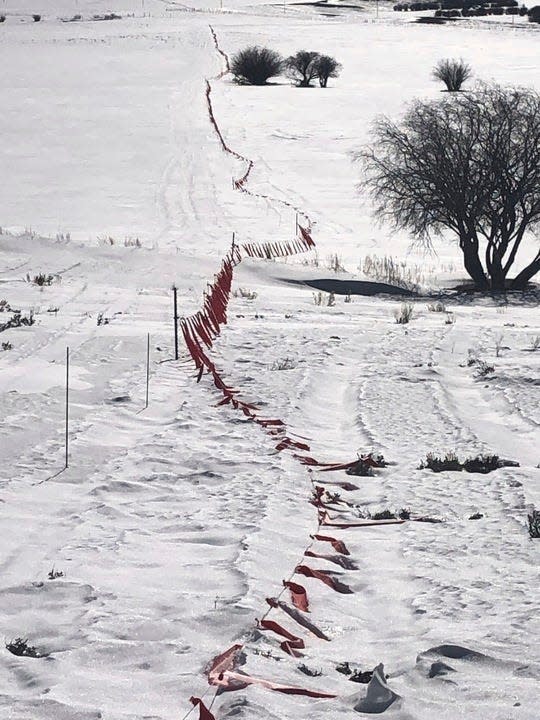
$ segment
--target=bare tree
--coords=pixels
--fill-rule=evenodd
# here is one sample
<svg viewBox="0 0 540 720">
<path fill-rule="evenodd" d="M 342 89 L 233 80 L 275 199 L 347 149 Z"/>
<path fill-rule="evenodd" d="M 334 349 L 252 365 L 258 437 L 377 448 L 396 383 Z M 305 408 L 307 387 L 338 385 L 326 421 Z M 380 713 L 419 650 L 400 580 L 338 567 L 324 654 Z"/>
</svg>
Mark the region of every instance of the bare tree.
<svg viewBox="0 0 540 720">
<path fill-rule="evenodd" d="M 505 88 L 495 85 L 479 84 L 473 92 L 433 101 L 415 100 L 399 124 L 383 116 L 375 122 L 375 145 L 359 154 L 364 161 L 377 216 L 392 223 L 397 228 L 409 230 L 416 239 L 429 243 L 432 235 L 440 235 L 447 231 L 457 236 L 466 269 L 478 289 L 502 290 L 506 287 L 522 289 L 540 269 L 540 240 L 532 232 L 540 225 L 540 95 L 532 89 Z M 511 282 L 506 279 L 527 234 L 532 238 L 533 257 Z"/>
<path fill-rule="evenodd" d="M 259 85 L 265 85 L 270 78 L 277 76 L 282 73 L 283 65 L 283 59 L 279 53 L 271 49 L 255 46 L 251 46 L 240 51 L 232 57 L 231 67 L 231 71 L 236 82 L 240 84 Z"/>
<path fill-rule="evenodd" d="M 292 80 L 300 87 L 310 87 L 313 80 L 318 77 L 318 72 L 317 65 L 320 57 L 319 53 L 312 51 L 298 51 L 294 56 L 290 56 L 285 62 L 287 76 Z"/>
<path fill-rule="evenodd" d="M 337 78 L 342 67 L 340 63 L 333 57 L 326 55 L 320 55 L 316 63 L 316 69 L 320 87 L 325 89 L 327 86 L 328 78 Z"/>
</svg>

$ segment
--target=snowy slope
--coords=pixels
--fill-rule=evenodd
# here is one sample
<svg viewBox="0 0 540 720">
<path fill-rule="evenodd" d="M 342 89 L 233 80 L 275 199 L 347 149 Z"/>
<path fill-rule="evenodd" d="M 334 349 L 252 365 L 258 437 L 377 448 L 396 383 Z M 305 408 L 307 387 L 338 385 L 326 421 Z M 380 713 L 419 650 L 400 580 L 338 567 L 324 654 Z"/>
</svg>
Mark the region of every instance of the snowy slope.
<svg viewBox="0 0 540 720">
<path fill-rule="evenodd" d="M 397 115 L 414 96 L 437 96 L 429 71 L 439 56 L 464 56 L 480 77 L 539 86 L 536 30 L 482 25 L 421 27 L 384 10 L 378 22 L 371 11 L 323 17 L 311 9 L 228 2 L 223 14 L 201 2 L 194 13 L 172 2 L 49 2 L 42 24 L 15 19 L 13 13 L 42 11 L 34 2 L 11 0 L 1 32 L 0 164 L 4 178 L 0 205 L 0 295 L 14 308 L 36 313 L 36 325 L 0 333 L 14 348 L 0 353 L 1 543 L 0 635 L 6 642 L 23 636 L 48 658 L 20 658 L 0 649 L 0 709 L 10 720 L 181 718 L 188 712 L 190 695 L 213 697 L 202 671 L 208 661 L 234 643 L 246 641 L 247 672 L 266 679 L 336 693 L 335 701 L 283 695 L 254 687 L 219 697 L 212 708 L 218 718 L 335 718 L 363 716 L 352 708 L 365 689 L 334 670 L 344 660 L 368 670 L 383 661 L 389 685 L 401 698 L 384 713 L 392 718 L 534 720 L 538 717 L 538 546 L 526 535 L 526 511 L 539 502 L 539 352 L 530 351 L 540 331 L 537 303 L 446 302 L 455 324 L 416 301 L 411 324 L 398 327 L 392 315 L 400 302 L 376 298 L 337 299 L 335 307 L 316 306 L 311 291 L 279 282 L 280 275 L 330 276 L 326 256 L 337 252 L 351 273 L 366 254 L 391 254 L 423 265 L 431 283 L 445 273 L 460 277 L 457 248 L 443 245 L 437 258 L 408 253 L 408 240 L 376 227 L 355 187 L 361 177 L 351 155 L 367 137 L 369 122 L 379 111 Z M 274 441 L 239 413 L 216 405 L 220 397 L 207 377 L 197 386 L 188 362 L 166 362 L 173 354 L 170 286 L 179 286 L 181 313 L 195 311 L 235 232 L 238 242 L 292 239 L 295 213 L 283 200 L 312 216 L 321 265 L 301 267 L 302 257 L 276 263 L 245 261 L 237 269 L 235 285 L 257 292 L 256 299 L 232 298 L 227 326 L 212 355 L 226 378 L 270 417 L 282 418 L 294 434 L 309 438 L 312 456 L 324 461 L 351 461 L 358 451 L 381 451 L 393 464 L 370 478 L 353 478 L 360 489 L 342 494 L 355 512 L 405 509 L 445 521 L 338 531 L 358 569 L 337 571 L 355 593 L 341 596 L 313 578 L 297 578 L 310 594 L 311 618 L 332 640 L 317 640 L 277 613 L 271 617 L 306 639 L 305 664 L 323 675 L 308 678 L 270 635 L 252 636 L 255 623 L 299 561 L 317 524 L 308 474 L 289 453 L 276 453 Z M 307 45 L 336 55 L 344 66 L 343 76 L 325 91 L 276 86 L 262 89 L 238 88 L 225 79 L 212 81 L 214 110 L 229 144 L 255 162 L 248 189 L 273 201 L 236 192 L 231 182 L 246 166 L 222 152 L 208 119 L 204 89 L 223 67 L 208 27 L 210 22 L 228 54 L 249 43 L 269 43 L 286 54 Z M 462 457 L 492 451 L 521 464 L 485 475 L 417 470 L 426 453 L 453 450 Z M 63 466 L 64 360 L 68 344 L 72 354 L 70 467 L 56 476 Z M 63 15 L 112 11 L 136 14 L 117 21 L 62 23 Z M 484 654 L 463 659 L 423 653 L 448 642 Z M 467 364 L 469 350 L 496 368 L 491 377 L 479 381 Z M 144 413 L 146 335 L 151 334 L 150 406 Z M 24 279 L 40 272 L 56 276 L 51 285 L 39 288 Z M 428 678 L 435 661 L 445 661 L 455 672 Z M 311 560 L 313 566 L 336 571 L 327 560 Z M 47 580 L 53 566 L 65 576 Z"/>
</svg>

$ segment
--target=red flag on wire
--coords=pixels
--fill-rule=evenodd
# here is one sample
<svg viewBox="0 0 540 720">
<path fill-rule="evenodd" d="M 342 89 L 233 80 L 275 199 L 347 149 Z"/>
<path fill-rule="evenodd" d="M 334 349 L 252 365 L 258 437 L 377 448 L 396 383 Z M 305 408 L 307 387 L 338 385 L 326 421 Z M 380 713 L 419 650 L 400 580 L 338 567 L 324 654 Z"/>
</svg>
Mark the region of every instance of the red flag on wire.
<svg viewBox="0 0 540 720">
<path fill-rule="evenodd" d="M 199 706 L 199 720 L 216 720 L 214 715 L 207 708 L 201 698 L 191 696 L 190 701 L 195 707 Z"/>
<path fill-rule="evenodd" d="M 282 610 L 300 625 L 308 630 L 318 638 L 328 641 L 331 639 L 322 631 L 294 608 L 289 607 L 285 602 L 274 598 L 266 598 L 266 602 L 273 608 L 278 608 Z"/>
<path fill-rule="evenodd" d="M 289 581 L 283 581 L 284 586 L 289 589 L 292 603 L 296 608 L 305 612 L 309 612 L 309 606 L 306 589 L 302 585 Z"/>
<path fill-rule="evenodd" d="M 337 592 L 344 594 L 352 594 L 353 592 L 348 586 L 332 576 L 331 574 L 326 571 L 312 569 L 308 566 L 304 565 L 299 565 L 294 569 L 297 573 L 308 577 L 321 580 L 324 583 Z"/>
<path fill-rule="evenodd" d="M 283 685 L 247 675 L 247 674 L 235 672 L 227 672 L 227 674 L 232 680 L 236 680 L 245 684 L 245 686 L 253 684 L 261 686 L 274 691 L 286 694 L 306 696 L 316 698 L 334 698 L 338 696 L 332 694 L 294 686 Z"/>
<path fill-rule="evenodd" d="M 345 556 L 339 555 L 334 555 L 318 554 L 312 551 L 308 550 L 305 552 L 305 556 L 314 558 L 321 559 L 331 562 L 338 565 L 344 569 L 351 570 L 356 570 L 359 568 L 354 561 L 349 558 Z"/>
<path fill-rule="evenodd" d="M 359 527 L 365 527 L 383 525 L 403 524 L 405 520 L 398 519 L 392 520 L 384 520 L 362 521 L 355 523 L 340 523 L 328 522 L 326 518 L 323 518 L 321 524 L 325 526 L 344 529 Z"/>
<path fill-rule="evenodd" d="M 350 553 L 343 541 L 336 539 L 332 537 L 319 534 L 316 534 L 311 536 L 313 539 L 318 540 L 322 542 L 329 542 L 336 551 L 344 555 L 350 555 Z"/>
<path fill-rule="evenodd" d="M 295 657 L 300 657 L 303 655 L 296 651 L 306 648 L 303 639 L 294 635 L 277 623 L 271 620 L 262 619 L 259 623 L 259 629 L 268 630 L 274 632 L 282 637 L 286 638 L 286 642 L 281 642 L 280 647 L 287 653 Z"/>
</svg>

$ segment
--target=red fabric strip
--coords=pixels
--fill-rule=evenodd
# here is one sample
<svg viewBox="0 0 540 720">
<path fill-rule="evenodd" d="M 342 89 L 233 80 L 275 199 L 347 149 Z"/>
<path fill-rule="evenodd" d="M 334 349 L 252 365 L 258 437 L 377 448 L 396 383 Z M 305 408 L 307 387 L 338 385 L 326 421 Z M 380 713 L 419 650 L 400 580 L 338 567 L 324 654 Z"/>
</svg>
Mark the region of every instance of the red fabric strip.
<svg viewBox="0 0 540 720">
<path fill-rule="evenodd" d="M 285 628 L 276 622 L 272 620 L 262 619 L 264 620 L 259 621 L 259 628 L 262 629 L 271 631 L 285 638 L 295 644 L 296 647 L 301 648 L 305 647 L 304 641 L 299 637 L 294 635 Z"/>
<path fill-rule="evenodd" d="M 350 553 L 345 544 L 345 543 L 340 540 L 336 539 L 332 537 L 318 534 L 311 536 L 311 537 L 322 542 L 329 542 L 336 551 L 344 555 L 350 555 Z"/>
<path fill-rule="evenodd" d="M 344 569 L 351 570 L 357 570 L 358 568 L 354 561 L 347 557 L 340 555 L 332 555 L 318 554 L 308 550 L 305 552 L 305 556 L 314 558 L 321 559 L 331 562 L 338 565 Z"/>
<path fill-rule="evenodd" d="M 299 565 L 294 569 L 297 573 L 308 577 L 321 580 L 324 583 L 337 592 L 344 594 L 352 594 L 353 592 L 348 586 L 332 576 L 327 571 L 316 570 L 304 565 Z"/>
<path fill-rule="evenodd" d="M 368 521 L 363 521 L 356 523 L 339 523 L 327 522 L 326 519 L 323 519 L 322 524 L 329 527 L 333 527 L 338 528 L 345 529 L 357 527 L 364 527 L 382 525 L 403 524 L 406 520 L 390 520 Z"/>
<path fill-rule="evenodd" d="M 283 585 L 289 589 L 292 603 L 296 608 L 305 612 L 309 612 L 309 604 L 306 590 L 302 585 L 289 581 L 283 581 Z"/>
<path fill-rule="evenodd" d="M 303 627 L 310 631 L 315 637 L 328 641 L 331 639 L 322 631 L 294 608 L 289 607 L 285 602 L 272 598 L 266 598 L 266 602 L 272 607 L 281 609 L 290 617 Z"/>
<path fill-rule="evenodd" d="M 195 697 L 191 697 L 190 701 L 195 707 L 198 706 L 199 708 L 199 720 L 216 720 L 215 716 L 211 713 L 200 698 Z"/>
<path fill-rule="evenodd" d="M 316 698 L 335 698 L 336 695 L 293 686 L 282 685 L 247 675 L 243 673 L 227 673 L 229 677 L 244 683 L 247 685 L 254 684 L 259 685 L 268 689 L 286 694 L 306 696 Z"/>
</svg>

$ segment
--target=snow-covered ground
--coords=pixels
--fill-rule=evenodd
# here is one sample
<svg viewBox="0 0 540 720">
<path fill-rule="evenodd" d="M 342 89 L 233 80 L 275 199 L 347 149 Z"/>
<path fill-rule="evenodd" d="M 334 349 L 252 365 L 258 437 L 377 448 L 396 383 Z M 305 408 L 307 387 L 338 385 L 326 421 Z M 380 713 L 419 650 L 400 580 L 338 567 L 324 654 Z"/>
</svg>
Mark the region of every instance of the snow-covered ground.
<svg viewBox="0 0 540 720">
<path fill-rule="evenodd" d="M 413 97 L 436 97 L 439 90 L 429 74 L 440 57 L 464 57 L 479 78 L 539 87 L 538 29 L 516 19 L 515 25 L 471 20 L 446 26 L 424 26 L 382 4 L 377 19 L 374 4 L 323 14 L 315 7 L 234 1 L 188 4 L 133 0 L 110 2 L 7 0 L 0 9 L 8 17 L 0 27 L 0 169 L 0 299 L 36 319 L 35 325 L 0 332 L 13 349 L 0 351 L 0 538 L 0 715 L 11 720 L 180 719 L 188 712 L 190 695 L 211 697 L 203 670 L 207 661 L 236 642 L 247 642 L 245 671 L 262 678 L 337 694 L 335 700 L 288 696 L 253 687 L 217 698 L 212 709 L 217 718 L 356 718 L 355 698 L 366 690 L 334 669 L 345 660 L 368 670 L 383 661 L 389 685 L 400 697 L 384 714 L 399 719 L 537 720 L 540 672 L 538 550 L 525 529 L 527 511 L 540 505 L 540 346 L 540 319 L 535 301 L 445 301 L 453 322 L 417 301 L 409 325 L 394 323 L 395 299 L 338 297 L 334 307 L 317 306 L 310 290 L 282 283 L 280 277 L 331 277 L 326 257 L 336 253 L 351 275 L 367 255 L 391 255 L 415 267 L 429 286 L 461 275 L 458 251 L 453 245 L 438 245 L 436 257 L 409 250 L 409 239 L 373 224 L 353 155 L 369 137 L 369 123 L 381 111 L 396 116 Z M 348 461 L 359 452 L 378 451 L 394 463 L 371 478 L 353 478 L 360 489 L 340 494 L 364 512 L 404 508 L 445 521 L 335 531 L 347 544 L 358 569 L 338 571 L 355 594 L 341 596 L 314 579 L 294 577 L 308 589 L 312 620 L 332 642 L 307 637 L 304 664 L 323 675 L 309 678 L 298 669 L 300 661 L 282 653 L 269 632 L 256 640 L 251 631 L 299 560 L 317 526 L 309 476 L 290 453 L 278 453 L 271 438 L 232 409 L 216 406 L 219 396 L 207 377 L 197 386 L 188 362 L 160 362 L 173 356 L 171 285 L 178 285 L 181 314 L 194 312 L 231 242 L 291 240 L 296 212 L 281 201 L 302 209 L 313 221 L 318 252 L 280 262 L 244 261 L 236 270 L 235 288 L 249 288 L 257 298 L 232 298 L 228 325 L 211 353 L 225 378 L 265 412 L 309 440 L 312 456 L 324 461 Z M 245 164 L 223 153 L 208 119 L 204 83 L 224 69 L 208 24 L 228 54 L 247 44 L 268 44 L 287 55 L 305 46 L 333 54 L 343 63 L 343 74 L 326 89 L 299 90 L 284 83 L 262 89 L 236 87 L 227 77 L 212 81 L 213 107 L 228 144 L 255 162 L 247 187 L 260 198 L 233 190 L 231 178 L 242 175 Z M 427 452 L 492 452 L 521 463 L 486 475 L 417 470 Z M 64 385 L 66 345 L 71 351 L 70 464 L 64 473 Z M 48 658 L 15 657 L 2 646 L 21 636 Z M 484 655 L 454 659 L 428 649 L 454 644 Z M 150 404 L 145 408 L 146 334 L 151 336 Z M 472 354 L 495 368 L 481 380 L 468 360 Z M 429 678 L 430 667 L 442 660 L 456 672 Z M 55 277 L 42 289 L 25 279 L 41 272 Z M 125 16 L 120 21 L 91 21 L 91 15 L 113 11 Z M 277 612 L 270 617 L 301 635 L 292 621 Z M 312 566 L 333 571 L 329 561 L 310 560 Z M 46 577 L 53 567 L 65 575 L 55 580 Z M 61 22 L 79 13 L 82 21 Z"/>
</svg>

